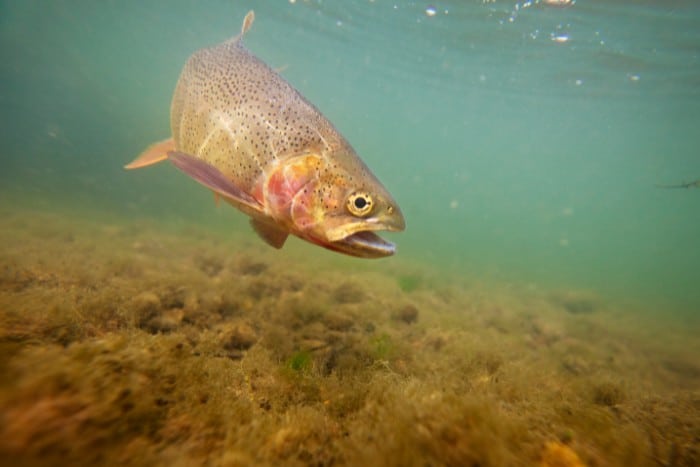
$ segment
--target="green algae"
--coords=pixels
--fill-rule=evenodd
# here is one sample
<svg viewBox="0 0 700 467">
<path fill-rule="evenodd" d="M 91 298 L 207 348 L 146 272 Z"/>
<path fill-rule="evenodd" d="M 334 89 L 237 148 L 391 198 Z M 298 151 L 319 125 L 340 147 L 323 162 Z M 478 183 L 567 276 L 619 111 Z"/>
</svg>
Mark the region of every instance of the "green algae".
<svg viewBox="0 0 700 467">
<path fill-rule="evenodd" d="M 0 260 L 0 456 L 19 465 L 359 465 L 537 465 L 547 441 L 563 441 L 590 465 L 654 465 L 658 462 L 693 465 L 699 454 L 693 443 L 700 432 L 697 350 L 679 328 L 662 328 L 639 313 L 578 291 L 549 293 L 522 287 L 459 283 L 459 278 L 444 278 L 439 287 L 420 286 L 406 292 L 394 273 L 354 274 L 322 258 L 310 265 L 307 246 L 275 253 L 244 238 L 225 238 L 195 230 L 171 230 L 141 222 L 106 224 L 65 214 L 6 210 Z"/>
<path fill-rule="evenodd" d="M 397 282 L 401 290 L 405 292 L 410 292 L 414 291 L 418 289 L 422 282 L 421 278 L 416 275 L 401 275 L 397 278 Z"/>
<path fill-rule="evenodd" d="M 392 352 L 393 348 L 390 336 L 385 333 L 371 339 L 372 354 L 376 359 L 380 360 L 384 360 L 388 358 Z"/>
<path fill-rule="evenodd" d="M 312 362 L 311 354 L 306 351 L 298 351 L 291 356 L 287 362 L 287 367 L 296 372 L 306 372 L 311 368 Z"/>
</svg>

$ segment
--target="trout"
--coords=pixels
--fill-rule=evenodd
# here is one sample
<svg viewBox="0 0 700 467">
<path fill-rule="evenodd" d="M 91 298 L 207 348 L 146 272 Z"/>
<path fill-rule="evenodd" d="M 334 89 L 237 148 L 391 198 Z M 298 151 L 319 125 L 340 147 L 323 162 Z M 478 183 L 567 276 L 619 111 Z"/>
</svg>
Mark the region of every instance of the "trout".
<svg viewBox="0 0 700 467">
<path fill-rule="evenodd" d="M 172 137 L 151 146 L 125 168 L 135 169 L 168 160 L 183 172 L 247 215 L 256 233 L 271 246 L 280 249 L 290 234 L 330 250 L 361 258 L 378 258 L 395 254 L 395 245 L 378 236 L 375 231 L 402 231 L 405 227 L 404 218 L 396 202 L 340 133 L 322 113 L 281 76 L 250 52 L 243 44 L 243 37 L 253 24 L 254 14 L 251 10 L 245 18 L 239 35 L 218 45 L 197 51 L 187 60 L 172 97 L 170 120 Z"/>
</svg>

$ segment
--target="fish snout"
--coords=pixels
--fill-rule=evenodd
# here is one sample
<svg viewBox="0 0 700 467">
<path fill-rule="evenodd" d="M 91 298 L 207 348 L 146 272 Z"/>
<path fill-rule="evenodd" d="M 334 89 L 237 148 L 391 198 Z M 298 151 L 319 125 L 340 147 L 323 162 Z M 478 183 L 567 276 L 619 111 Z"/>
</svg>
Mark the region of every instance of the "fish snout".
<svg viewBox="0 0 700 467">
<path fill-rule="evenodd" d="M 387 224 L 390 228 L 387 230 L 396 231 L 404 231 L 406 227 L 405 219 L 402 212 L 398 207 L 394 207 L 393 210 L 394 211 L 390 216 Z"/>
<path fill-rule="evenodd" d="M 391 203 L 386 206 L 383 212 L 374 218 L 374 223 L 381 226 L 381 230 L 400 232 L 404 230 L 406 226 L 405 219 L 401 210 L 395 203 Z"/>
</svg>

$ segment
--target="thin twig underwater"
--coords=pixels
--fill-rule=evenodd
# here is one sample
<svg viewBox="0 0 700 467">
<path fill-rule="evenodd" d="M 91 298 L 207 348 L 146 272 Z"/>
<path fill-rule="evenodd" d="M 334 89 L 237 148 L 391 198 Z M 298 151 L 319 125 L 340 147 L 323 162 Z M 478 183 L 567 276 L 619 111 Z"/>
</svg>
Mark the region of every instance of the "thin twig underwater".
<svg viewBox="0 0 700 467">
<path fill-rule="evenodd" d="M 685 182 L 678 184 L 670 185 L 658 184 L 654 185 L 658 188 L 670 189 L 681 188 L 700 188 L 700 179 L 690 182 Z"/>
</svg>

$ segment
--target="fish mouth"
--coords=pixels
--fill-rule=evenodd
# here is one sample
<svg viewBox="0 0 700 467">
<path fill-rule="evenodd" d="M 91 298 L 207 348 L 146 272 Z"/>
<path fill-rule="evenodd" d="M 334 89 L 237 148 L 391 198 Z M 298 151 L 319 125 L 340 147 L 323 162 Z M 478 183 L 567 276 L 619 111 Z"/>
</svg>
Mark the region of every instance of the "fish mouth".
<svg viewBox="0 0 700 467">
<path fill-rule="evenodd" d="M 396 253 L 396 248 L 395 244 L 384 239 L 374 232 L 379 231 L 388 231 L 397 232 L 405 229 L 405 222 L 399 210 L 395 216 L 381 219 L 371 218 L 353 222 L 348 222 L 343 218 L 338 218 L 334 227 L 332 221 L 325 224 L 326 229 L 323 233 L 324 240 L 317 243 L 329 249 L 352 256 L 364 258 L 380 258 L 390 256 Z"/>
<path fill-rule="evenodd" d="M 334 229 L 330 229 L 325 232 L 326 239 L 325 244 L 326 248 L 352 256 L 364 258 L 380 258 L 390 256 L 396 253 L 396 248 L 395 244 L 384 239 L 375 233 L 375 231 L 400 231 L 404 229 L 403 218 L 400 218 L 400 223 L 389 222 L 385 221 L 381 222 L 374 219 L 366 219 L 360 222 L 355 222 L 348 224 L 342 224 Z"/>
<path fill-rule="evenodd" d="M 337 251 L 353 256 L 365 258 L 379 258 L 393 255 L 396 251 L 396 247 L 394 243 L 385 240 L 373 232 L 365 230 L 353 233 L 342 239 L 334 242 L 330 242 L 329 247 Z"/>
</svg>

